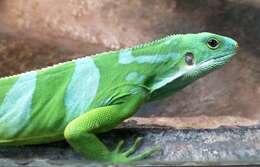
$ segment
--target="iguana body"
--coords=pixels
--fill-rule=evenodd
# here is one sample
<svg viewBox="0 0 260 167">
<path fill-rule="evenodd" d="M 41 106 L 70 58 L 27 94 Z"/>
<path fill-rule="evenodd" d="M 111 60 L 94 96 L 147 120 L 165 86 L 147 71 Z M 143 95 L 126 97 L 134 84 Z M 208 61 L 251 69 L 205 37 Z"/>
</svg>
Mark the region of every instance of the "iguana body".
<svg viewBox="0 0 260 167">
<path fill-rule="evenodd" d="M 115 151 L 109 151 L 106 147 L 95 135 L 95 134 L 107 131 L 113 128 L 125 119 L 133 115 L 143 103 L 164 97 L 169 95 L 184 87 L 193 81 L 226 63 L 236 53 L 237 43 L 229 38 L 209 33 L 200 33 L 198 34 L 175 35 L 136 47 L 98 54 L 92 57 L 86 57 L 63 63 L 46 68 L 0 79 L 0 144 L 5 145 L 37 144 L 66 139 L 74 149 L 81 153 L 87 158 L 104 161 L 118 163 L 130 162 L 136 160 L 142 159 L 152 153 L 154 149 L 147 150 L 142 154 L 132 157 L 128 157 L 135 150 L 140 141 L 139 137 L 134 146 L 124 153 L 120 153 L 121 141 Z"/>
</svg>

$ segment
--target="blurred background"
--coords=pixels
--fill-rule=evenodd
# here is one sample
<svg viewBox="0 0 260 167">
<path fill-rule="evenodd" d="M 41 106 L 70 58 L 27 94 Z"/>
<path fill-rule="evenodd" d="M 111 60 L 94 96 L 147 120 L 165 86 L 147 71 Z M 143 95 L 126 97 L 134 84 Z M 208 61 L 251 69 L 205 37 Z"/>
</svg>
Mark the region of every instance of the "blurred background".
<svg viewBox="0 0 260 167">
<path fill-rule="evenodd" d="M 240 48 L 238 55 L 227 65 L 190 85 L 176 94 L 166 99 L 145 105 L 136 115 L 139 118 L 132 118 L 140 123 L 167 125 L 175 127 L 211 128 L 222 126 L 248 126 L 258 124 L 260 119 L 260 20 L 260 0 L 220 0 L 216 1 L 208 0 L 126 0 L 119 1 L 109 0 L 26 0 L 0 0 L 0 76 L 11 75 L 48 66 L 60 62 L 105 51 L 114 50 L 146 42 L 172 34 L 185 33 L 194 33 L 204 31 L 216 33 L 232 37 L 239 42 Z"/>
</svg>

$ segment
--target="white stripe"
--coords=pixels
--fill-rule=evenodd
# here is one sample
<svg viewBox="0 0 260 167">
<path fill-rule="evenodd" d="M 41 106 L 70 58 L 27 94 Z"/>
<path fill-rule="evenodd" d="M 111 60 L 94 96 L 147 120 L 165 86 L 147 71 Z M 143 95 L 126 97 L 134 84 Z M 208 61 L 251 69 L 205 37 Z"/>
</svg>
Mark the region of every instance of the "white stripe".
<svg viewBox="0 0 260 167">
<path fill-rule="evenodd" d="M 68 86 L 65 98 L 65 105 L 67 109 L 66 117 L 66 121 L 70 121 L 86 111 L 94 99 L 95 99 L 96 95 L 99 85 L 100 74 L 99 70 L 91 57 L 87 57 L 85 58 L 76 60 L 75 63 L 76 64 L 74 73 L 73 74 L 72 78 Z"/>
<path fill-rule="evenodd" d="M 177 60 L 178 56 L 178 54 L 173 52 L 172 53 L 162 54 L 148 55 L 144 55 L 134 56 L 131 49 L 122 49 L 124 50 L 120 50 L 119 57 L 119 58 L 118 62 L 121 64 L 128 64 L 135 63 L 142 64 L 146 63 L 153 64 L 159 63 L 166 62 L 170 60 L 174 61 Z"/>
<path fill-rule="evenodd" d="M 126 81 L 132 82 L 138 84 L 142 83 L 144 81 L 145 77 L 145 76 L 137 72 L 130 72 L 130 74 L 129 72 L 125 78 Z"/>
<path fill-rule="evenodd" d="M 36 79 L 37 73 L 35 71 L 31 72 L 23 73 L 9 91 L 6 95 L 1 106 L 0 107 L 0 115 L 2 115 L 0 118 L 0 136 L 6 137 L 15 135 L 18 132 L 23 129 L 23 127 L 27 124 L 30 118 L 30 114 L 31 110 L 33 94 L 36 86 Z"/>
</svg>

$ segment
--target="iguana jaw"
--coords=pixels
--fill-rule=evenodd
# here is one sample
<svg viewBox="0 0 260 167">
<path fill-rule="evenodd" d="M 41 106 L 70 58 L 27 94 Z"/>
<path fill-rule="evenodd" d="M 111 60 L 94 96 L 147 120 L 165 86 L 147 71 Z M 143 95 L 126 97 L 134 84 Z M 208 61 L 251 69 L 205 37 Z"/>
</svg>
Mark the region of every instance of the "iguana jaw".
<svg viewBox="0 0 260 167">
<path fill-rule="evenodd" d="M 208 64 L 210 63 L 215 64 L 220 64 L 218 63 L 222 64 L 224 61 L 224 64 L 230 61 L 233 56 L 237 53 L 237 49 L 233 50 L 235 51 L 228 52 L 220 55 L 215 56 L 203 61 L 199 64 L 199 66 L 203 66 L 205 63 Z"/>
<path fill-rule="evenodd" d="M 236 49 L 235 51 L 224 53 L 224 54 L 212 57 L 211 58 L 200 63 L 189 69 L 184 69 L 176 73 L 172 74 L 172 76 L 168 78 L 168 81 L 164 82 L 164 86 L 163 84 L 159 86 L 152 89 L 152 93 L 150 101 L 157 100 L 173 94 L 177 91 L 183 88 L 188 85 L 192 82 L 219 68 L 230 61 L 232 57 L 237 53 Z"/>
<path fill-rule="evenodd" d="M 202 62 L 197 65 L 192 69 L 188 71 L 182 76 L 187 76 L 192 75 L 196 73 L 199 73 L 195 75 L 199 75 L 198 77 L 204 76 L 203 72 L 204 73 L 206 74 L 216 69 L 229 62 L 231 59 L 236 53 L 236 50 L 235 52 L 231 52 L 225 53 L 221 55 L 216 56 Z"/>
</svg>

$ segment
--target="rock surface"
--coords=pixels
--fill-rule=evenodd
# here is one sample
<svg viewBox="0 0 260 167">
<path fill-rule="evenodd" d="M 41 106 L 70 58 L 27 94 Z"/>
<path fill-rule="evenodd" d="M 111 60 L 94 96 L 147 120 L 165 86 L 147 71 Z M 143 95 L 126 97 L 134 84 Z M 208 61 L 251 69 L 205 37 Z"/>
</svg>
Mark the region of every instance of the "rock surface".
<svg viewBox="0 0 260 167">
<path fill-rule="evenodd" d="M 132 128 L 116 129 L 109 133 L 104 134 L 100 136 L 106 144 L 114 148 L 117 143 L 123 138 L 125 141 L 125 148 L 129 147 L 133 142 L 136 136 L 141 136 L 145 138 L 143 144 L 137 153 L 142 151 L 155 145 L 160 145 L 161 150 L 155 153 L 149 160 L 141 161 L 135 164 L 144 165 L 170 165 L 186 166 L 192 165 L 196 166 L 219 165 L 237 165 L 260 164 L 260 129 L 256 127 L 246 128 L 233 128 L 225 129 L 225 128 L 197 130 L 191 129 L 185 129 L 179 130 L 168 128 L 160 128 L 135 126 Z M 83 158 L 76 153 L 64 142 L 60 142 L 38 146 L 27 146 L 16 148 L 0 148 L 0 167 L 14 167 L 18 166 L 29 167 L 38 167 L 45 166 L 49 167 L 64 166 L 106 166 L 106 165 L 84 160 Z"/>
</svg>

